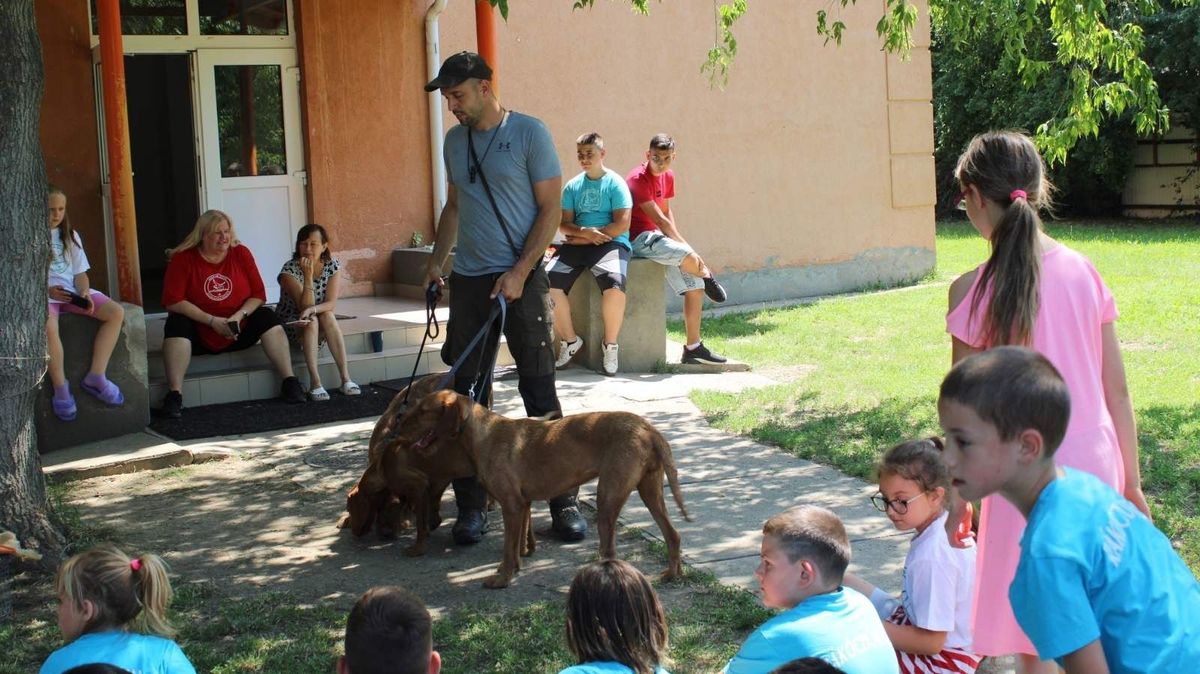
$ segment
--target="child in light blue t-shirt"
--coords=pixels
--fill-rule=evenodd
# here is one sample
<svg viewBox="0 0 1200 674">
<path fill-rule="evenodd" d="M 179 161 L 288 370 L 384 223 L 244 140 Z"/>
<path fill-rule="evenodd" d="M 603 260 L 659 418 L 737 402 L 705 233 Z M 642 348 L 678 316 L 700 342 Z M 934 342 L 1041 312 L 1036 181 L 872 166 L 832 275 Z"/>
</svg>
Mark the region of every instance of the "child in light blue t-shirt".
<svg viewBox="0 0 1200 674">
<path fill-rule="evenodd" d="M 175 632 L 166 617 L 166 609 L 172 595 L 165 563 L 157 555 L 147 554 L 131 558 L 113 545 L 102 544 L 68 559 L 59 570 L 56 582 L 59 601 L 58 626 L 68 644 L 52 653 L 42 665 L 39 674 L 60 674 L 79 665 L 100 663 L 114 665 L 139 674 L 195 674 L 195 670 L 182 651 L 171 639 Z"/>
<path fill-rule="evenodd" d="M 1161 532 L 1125 498 L 1090 474 L 1055 466 L 1054 454 L 1065 433 L 1070 413 L 1070 397 L 1061 375 L 1044 356 L 1022 347 L 1000 347 L 961 360 L 942 381 L 938 416 L 947 436 L 944 457 L 960 496 L 971 501 L 998 492 L 1027 517 L 1018 567 L 1008 593 L 1018 622 L 1043 659 L 1053 659 L 1070 674 L 1101 672 L 1119 674 L 1196 672 L 1200 662 L 1200 585 Z"/>
<path fill-rule="evenodd" d="M 899 674 L 898 663 L 882 623 L 869 599 L 857 592 L 841 586 L 850 558 L 850 547 L 844 527 L 837 515 L 821 507 L 805 505 L 792 508 L 771 518 L 764 524 L 760 565 L 755 574 L 761 586 L 763 606 L 785 610 L 761 626 L 745 641 L 736 655 L 725 667 L 726 674 L 767 674 L 798 657 L 818 657 L 848 674 Z"/>
<path fill-rule="evenodd" d="M 667 660 L 668 630 L 665 613 L 655 591 L 643 574 L 630 564 L 616 559 L 607 559 L 584 566 L 576 574 L 568 592 L 566 629 L 568 646 L 579 664 L 561 670 L 559 674 L 669 674 L 662 666 Z"/>
</svg>

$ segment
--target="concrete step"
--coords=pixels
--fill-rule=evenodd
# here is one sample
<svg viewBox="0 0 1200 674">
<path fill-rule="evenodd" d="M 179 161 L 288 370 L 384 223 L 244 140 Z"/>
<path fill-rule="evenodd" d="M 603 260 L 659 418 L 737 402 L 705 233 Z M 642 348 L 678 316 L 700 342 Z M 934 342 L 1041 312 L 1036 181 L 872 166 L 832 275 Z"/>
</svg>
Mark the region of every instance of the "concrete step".
<svg viewBox="0 0 1200 674">
<path fill-rule="evenodd" d="M 195 406 L 275 397 L 279 395 L 279 377 L 264 357 L 262 365 L 251 367 L 244 366 L 201 372 L 189 372 L 185 379 L 182 392 L 186 406 Z M 347 361 L 351 376 L 360 385 L 378 381 L 409 377 L 413 372 L 413 366 L 420 348 L 419 344 L 389 349 L 376 353 L 348 354 Z M 427 344 L 415 374 L 419 376 L 448 369 L 440 357 L 441 344 Z M 333 359 L 325 351 L 318 361 L 322 382 L 330 389 L 341 382 Z M 165 378 L 160 376 L 150 379 L 150 404 L 156 408 L 167 389 Z M 497 367 L 507 366 L 513 363 L 506 344 L 502 341 L 497 358 Z M 296 375 L 306 387 L 310 376 L 302 358 L 293 365 Z"/>
<path fill-rule="evenodd" d="M 425 333 L 425 326 L 399 326 L 380 330 L 343 334 L 348 355 L 370 354 L 410 346 L 419 346 Z M 188 368 L 189 375 L 236 369 L 255 369 L 269 366 L 269 361 L 261 347 L 253 347 L 241 351 L 218 355 L 193 356 Z M 150 379 L 157 379 L 166 376 L 161 351 L 161 325 L 159 338 L 155 348 L 147 354 Z M 293 348 L 291 352 L 293 364 L 304 364 L 303 351 Z M 321 357 L 329 358 L 328 345 L 320 347 Z M 428 344 L 441 344 L 440 338 Z"/>
</svg>

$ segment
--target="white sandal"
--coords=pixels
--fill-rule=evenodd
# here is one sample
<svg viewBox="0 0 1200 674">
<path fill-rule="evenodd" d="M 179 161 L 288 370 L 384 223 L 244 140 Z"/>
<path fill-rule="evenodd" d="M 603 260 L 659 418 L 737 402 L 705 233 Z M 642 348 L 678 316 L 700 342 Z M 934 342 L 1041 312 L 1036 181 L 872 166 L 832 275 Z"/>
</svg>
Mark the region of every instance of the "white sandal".
<svg viewBox="0 0 1200 674">
<path fill-rule="evenodd" d="M 358 384 L 352 381 L 346 381 L 341 386 L 340 390 L 343 395 L 352 396 L 361 395 L 361 389 Z"/>
<path fill-rule="evenodd" d="M 330 396 L 326 389 L 322 386 L 319 386 L 311 390 L 308 394 L 310 400 L 315 401 L 326 401 L 330 400 Z"/>
</svg>

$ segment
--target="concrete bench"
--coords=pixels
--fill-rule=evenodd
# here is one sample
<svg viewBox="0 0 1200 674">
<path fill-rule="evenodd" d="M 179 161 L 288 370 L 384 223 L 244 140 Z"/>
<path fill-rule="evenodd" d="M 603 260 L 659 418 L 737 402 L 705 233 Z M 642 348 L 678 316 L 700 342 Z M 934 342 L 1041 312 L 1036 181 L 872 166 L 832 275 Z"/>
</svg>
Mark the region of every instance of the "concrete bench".
<svg viewBox="0 0 1200 674">
<path fill-rule="evenodd" d="M 94 339 L 101 323 L 88 317 L 65 313 L 59 318 L 65 357 L 64 369 L 77 405 L 77 418 L 70 422 L 63 422 L 54 415 L 51 407 L 52 387 L 48 375 L 44 380 L 34 409 L 39 451 L 43 453 L 143 430 L 150 422 L 146 333 L 144 314 L 140 306 L 122 303 L 125 313 L 122 331 L 113 352 L 106 376 L 121 388 L 125 401 L 121 407 L 109 407 L 84 391 L 80 385 L 90 366 Z"/>
<path fill-rule="evenodd" d="M 649 260 L 635 259 L 630 261 L 626 285 L 626 309 L 618 342 L 620 346 L 618 372 L 650 372 L 665 362 L 666 318 L 665 266 Z M 585 340 L 584 353 L 576 356 L 575 361 L 598 371 L 602 370 L 603 323 L 600 292 L 589 270 L 579 276 L 569 294 L 572 319 L 576 332 Z"/>
</svg>

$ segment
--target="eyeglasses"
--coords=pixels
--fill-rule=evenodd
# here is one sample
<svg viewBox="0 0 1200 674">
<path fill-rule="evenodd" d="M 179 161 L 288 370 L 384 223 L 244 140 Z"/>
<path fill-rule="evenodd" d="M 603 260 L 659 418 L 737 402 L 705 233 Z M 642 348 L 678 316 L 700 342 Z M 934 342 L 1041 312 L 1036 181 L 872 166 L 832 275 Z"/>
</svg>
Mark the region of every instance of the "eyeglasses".
<svg viewBox="0 0 1200 674">
<path fill-rule="evenodd" d="M 967 202 L 966 200 L 968 193 L 966 190 L 961 191 L 956 204 L 956 209 L 962 211 L 967 211 Z"/>
<path fill-rule="evenodd" d="M 910 503 L 925 495 L 925 491 L 907 499 L 888 500 L 880 493 L 873 495 L 870 499 L 875 508 L 882 512 L 886 513 L 889 506 L 897 515 L 903 515 L 907 513 Z"/>
</svg>

